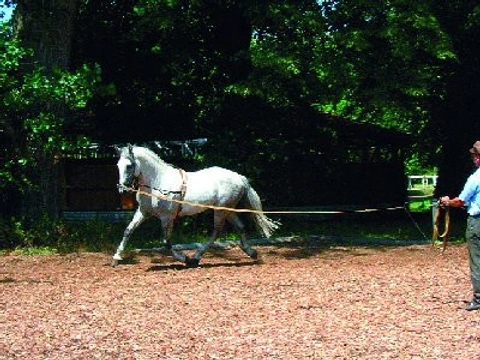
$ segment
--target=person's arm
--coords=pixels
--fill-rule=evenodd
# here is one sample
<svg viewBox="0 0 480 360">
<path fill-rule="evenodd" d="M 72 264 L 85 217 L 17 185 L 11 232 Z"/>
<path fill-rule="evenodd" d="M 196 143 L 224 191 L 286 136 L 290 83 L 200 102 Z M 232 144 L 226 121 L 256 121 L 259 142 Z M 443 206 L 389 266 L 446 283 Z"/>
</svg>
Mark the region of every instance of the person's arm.
<svg viewBox="0 0 480 360">
<path fill-rule="evenodd" d="M 443 206 L 458 207 L 463 207 L 465 204 L 465 202 L 458 197 L 451 199 L 447 196 L 445 196 L 441 198 L 440 201 Z"/>
</svg>

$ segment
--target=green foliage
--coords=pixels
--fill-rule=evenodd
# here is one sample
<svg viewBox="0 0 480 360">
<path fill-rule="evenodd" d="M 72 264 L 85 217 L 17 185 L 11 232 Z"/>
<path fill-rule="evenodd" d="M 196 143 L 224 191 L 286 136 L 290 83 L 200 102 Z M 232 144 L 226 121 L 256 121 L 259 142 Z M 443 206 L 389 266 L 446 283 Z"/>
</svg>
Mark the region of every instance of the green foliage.
<svg viewBox="0 0 480 360">
<path fill-rule="evenodd" d="M 403 0 L 384 2 L 349 0 L 340 2 L 324 1 L 281 1 L 266 3 L 255 1 L 209 3 L 153 0 L 121 4 L 104 1 L 88 3 L 84 8 L 85 23 L 92 24 L 83 34 L 107 28 L 107 33 L 121 38 L 112 49 L 117 55 L 112 74 L 118 68 L 135 70 L 128 77 L 122 72 L 112 79 L 118 92 L 105 105 L 114 108 L 121 106 L 137 108 L 148 128 L 149 118 L 155 118 L 159 107 L 165 109 L 158 121 L 170 125 L 158 131 L 158 137 L 168 137 L 173 127 L 169 119 L 170 111 L 179 113 L 183 134 L 203 132 L 207 137 L 219 131 L 218 117 L 229 95 L 237 95 L 249 99 L 259 98 L 277 109 L 295 106 L 312 107 L 323 112 L 331 112 L 357 120 L 422 135 L 434 129 L 426 128 L 430 119 L 432 103 L 441 99 L 447 69 L 456 58 L 451 40 L 426 1 L 414 2 Z M 131 68 L 128 52 L 134 52 L 135 61 L 151 65 L 143 69 Z M 102 63 L 111 64 L 107 58 Z M 417 147 L 416 152 L 425 150 Z"/>
<path fill-rule="evenodd" d="M 0 154 L 4 159 L 0 168 L 0 188 L 13 187 L 23 190 L 35 183 L 31 176 L 45 160 L 53 162 L 64 154 L 87 143 L 86 138 L 80 135 L 70 138 L 65 133 L 66 122 L 80 109 L 85 108 L 93 93 L 100 76 L 99 67 L 85 65 L 73 72 L 57 69 L 49 71 L 33 63 L 31 50 L 24 48 L 20 42 L 12 38 L 7 25 L 3 23 L 0 29 L 0 101 L 3 105 L 0 121 L 0 134 L 3 144 L 0 150 Z"/>
<path fill-rule="evenodd" d="M 473 105 L 478 97 L 478 32 L 480 21 L 480 6 L 471 1 L 439 2 L 399 0 L 289 1 L 261 2 L 254 0 L 217 2 L 165 0 L 134 0 L 120 1 L 97 0 L 79 3 L 78 24 L 72 51 L 75 71 L 41 68 L 33 60 L 32 51 L 13 38 L 8 23 L 0 26 L 0 50 L 0 189 L 27 191 L 38 184 L 38 175 L 46 163 L 56 163 L 66 152 L 87 145 L 88 140 L 76 131 L 69 135 L 72 124 L 82 118 L 93 97 L 98 107 L 88 110 L 108 141 L 128 137 L 128 141 L 206 136 L 213 147 L 203 159 L 204 165 L 215 163 L 233 168 L 257 180 L 264 178 L 269 188 L 276 186 L 265 173 L 274 163 L 280 175 L 297 155 L 303 160 L 332 150 L 318 145 L 330 143 L 339 134 L 314 131 L 306 114 L 311 109 L 345 116 L 353 120 L 417 134 L 419 141 L 411 147 L 406 166 L 409 173 L 435 173 L 445 135 L 456 129 L 448 143 L 472 143 L 463 140 L 477 130 L 478 107 Z M 44 238 L 50 244 L 55 240 L 39 233 L 56 233 L 65 244 L 91 241 L 80 238 L 82 232 L 64 224 L 47 225 L 35 235 L 22 223 L 17 223 L 15 242 L 41 245 Z M 94 91 L 100 79 L 100 67 L 80 65 L 91 61 L 101 63 L 104 79 L 99 92 Z M 90 233 L 101 227 L 103 232 L 115 231 L 92 223 Z M 109 242 L 98 233 L 99 243 Z M 132 120 L 143 125 L 132 127 Z M 290 193 L 299 189 L 281 189 Z"/>
<path fill-rule="evenodd" d="M 330 43 L 336 50 L 335 64 L 347 74 L 348 81 L 338 90 L 342 95 L 339 100 L 347 100 L 352 106 L 347 108 L 341 107 L 343 115 L 374 123 L 415 133 L 422 129 L 426 120 L 425 112 L 429 103 L 421 100 L 431 100 L 432 96 L 438 97 L 442 94 L 433 91 L 443 84 L 439 71 L 455 58 L 450 40 L 432 14 L 428 4 L 424 2 L 410 2 L 402 0 L 379 4 L 373 8 L 370 2 L 345 1 L 330 7 L 326 5 L 331 38 Z M 319 108 L 332 105 L 318 103 Z"/>
<path fill-rule="evenodd" d="M 15 219 L 8 222 L 0 218 L 0 249 L 10 251 L 14 250 L 18 253 L 29 255 L 60 253 L 68 253 L 80 251 L 102 252 L 100 251 L 113 252 L 119 244 L 128 223 L 123 222 L 113 223 L 94 219 L 86 221 L 72 222 L 61 220 L 52 220 L 46 215 L 32 226 L 25 226 L 24 221 Z M 204 242 L 210 237 L 212 222 L 212 214 L 205 214 L 200 216 L 183 219 L 176 224 L 172 236 L 173 244 L 185 243 Z M 159 247 L 163 245 L 160 222 L 152 218 L 135 231 L 127 245 L 127 249 Z M 228 231 L 223 238 L 238 239 L 237 235 Z"/>
<path fill-rule="evenodd" d="M 73 64 L 95 61 L 102 65 L 104 82 L 95 98 L 96 108 L 92 111 L 96 127 L 106 141 L 175 139 L 202 136 L 214 140 L 217 147 L 205 162 L 213 163 L 220 148 L 231 162 L 246 169 L 246 174 L 255 177 L 273 162 L 291 161 L 291 152 L 304 146 L 297 154 L 318 150 L 307 139 L 316 136 L 319 143 L 329 141 L 311 130 L 304 118 L 305 109 L 338 114 L 356 121 L 370 123 L 419 135 L 419 141 L 411 147 L 407 165 L 411 171 L 419 169 L 430 171 L 438 164 L 445 128 L 434 117 L 449 116 L 454 120 L 457 110 L 477 107 L 457 104 L 447 116 L 443 110 L 451 105 L 444 99 L 448 90 L 476 94 L 478 81 L 470 81 L 470 75 L 476 75 L 475 41 L 480 17 L 479 6 L 469 1 L 440 2 L 397 0 L 385 2 L 372 0 L 259 2 L 255 0 L 210 2 L 200 1 L 133 0 L 119 1 L 98 0 L 80 3 L 73 53 Z M 39 160 L 32 155 L 39 149 L 50 159 L 67 150 L 72 142 L 64 134 L 74 111 L 87 104 L 92 92 L 89 88 L 99 77 L 98 69 L 79 69 L 78 77 L 60 72 L 46 73 L 32 65 L 19 67 L 28 62 L 28 53 L 4 33 L 1 55 L 2 102 L 10 103 L 4 133 L 12 144 L 5 153 L 11 154 L 2 170 L 2 184 L 14 182 L 13 173 L 25 184 L 29 179 L 27 168 L 34 169 Z M 453 72 L 472 69 L 453 83 L 449 83 Z M 240 97 L 245 101 L 232 106 L 230 99 Z M 239 113 L 243 118 L 224 115 Z M 142 125 L 132 127 L 132 119 Z"/>
<path fill-rule="evenodd" d="M 57 253 L 68 253 L 78 251 L 86 251 L 99 252 L 103 251 L 112 252 L 116 249 L 129 222 L 109 222 L 96 219 L 74 222 L 61 219 L 53 220 L 44 214 L 37 222 L 27 227 L 22 219 L 12 219 L 8 221 L 0 217 L 0 248 L 9 251 L 15 250 L 23 254 L 30 254 L 46 252 Z M 210 237 L 213 221 L 211 212 L 199 216 L 183 218 L 175 224 L 174 230 L 171 238 L 174 243 L 181 243 L 204 242 Z M 159 247 L 163 245 L 161 223 L 156 219 L 150 219 L 135 231 L 127 245 L 127 249 Z M 224 236 L 236 237 L 229 232 Z"/>
<path fill-rule="evenodd" d="M 33 227 L 29 228 L 25 227 L 22 221 L 13 219 L 8 226 L 4 224 L 5 238 L 5 244 L 3 244 L 2 248 L 9 249 L 19 248 L 24 249 L 56 249 L 71 250 L 71 240 L 72 238 L 65 233 L 64 225 L 59 221 L 52 221 L 47 216 L 43 216 Z"/>
<path fill-rule="evenodd" d="M 420 228 L 418 229 L 411 218 L 400 210 L 396 212 L 384 212 L 348 215 L 329 215 L 305 219 L 299 216 L 290 216 L 282 218 L 282 226 L 275 235 L 279 237 L 289 236 L 308 238 L 313 235 L 331 236 L 334 243 L 336 237 L 343 240 L 348 239 L 356 240 L 366 238 L 400 240 L 416 240 L 423 239 L 424 234 L 430 235 L 432 223 L 430 200 L 421 202 L 416 202 L 411 204 L 412 215 Z M 22 255 L 40 255 L 63 254 L 81 251 L 113 253 L 119 242 L 126 225 L 125 223 L 111 223 L 95 220 L 75 223 L 63 221 L 52 221 L 45 217 L 39 222 L 38 226 L 26 229 L 21 222 L 14 221 L 6 230 L 10 237 L 15 237 L 15 242 L 10 242 L 9 246 L 0 245 L 0 254 L 10 253 Z M 193 217 L 187 222 L 179 225 L 180 229 L 176 226 L 173 243 L 202 243 L 208 240 L 211 229 L 211 221 L 197 225 Z M 135 232 L 127 246 L 127 250 L 137 248 L 146 249 L 163 246 L 159 231 L 158 222 L 147 222 Z M 452 228 L 451 239 L 455 241 L 464 241 L 463 217 L 453 216 L 452 221 Z M 232 240 L 238 240 L 238 234 L 227 227 L 225 232 L 219 241 Z"/>
<path fill-rule="evenodd" d="M 14 250 L 11 254 L 16 255 L 33 256 L 37 256 L 41 255 L 45 256 L 50 255 L 54 255 L 58 253 L 56 249 L 48 247 L 35 247 L 31 248 L 18 248 Z"/>
<path fill-rule="evenodd" d="M 77 223 L 68 222 L 63 220 L 52 220 L 46 215 L 32 226 L 26 227 L 23 221 L 14 219 L 7 224 L 4 220 L 1 225 L 3 242 L 0 245 L 0 249 L 16 249 L 24 254 L 38 254 L 39 252 L 62 253 L 68 253 L 81 250 L 88 251 L 98 251 L 111 250 L 121 238 L 125 224 L 113 224 L 96 220 Z"/>
<path fill-rule="evenodd" d="M 421 154 L 417 153 L 413 153 L 405 162 L 405 167 L 407 175 L 434 175 L 438 174 L 438 168 L 432 165 L 428 166 L 425 164 L 428 164 L 428 159 L 424 156 L 422 159 Z"/>
<path fill-rule="evenodd" d="M 5 87 L 15 85 L 16 81 L 16 77 L 11 75 L 20 67 L 20 60 L 28 55 L 31 55 L 31 51 L 20 46 L 20 42 L 9 38 L 9 28 L 7 24 L 1 23 L 0 28 L 0 47 L 2 50 L 0 53 L 0 84 L 4 89 Z"/>
</svg>

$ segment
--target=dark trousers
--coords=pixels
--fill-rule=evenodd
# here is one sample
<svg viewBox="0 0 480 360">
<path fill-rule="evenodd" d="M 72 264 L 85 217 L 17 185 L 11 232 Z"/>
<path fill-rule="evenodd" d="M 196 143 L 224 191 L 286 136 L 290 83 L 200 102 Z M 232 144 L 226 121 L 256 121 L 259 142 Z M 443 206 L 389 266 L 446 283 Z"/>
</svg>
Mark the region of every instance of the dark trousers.
<svg viewBox="0 0 480 360">
<path fill-rule="evenodd" d="M 466 238 L 468 245 L 469 254 L 470 272 L 473 291 L 474 296 L 475 300 L 480 301 L 480 216 L 469 216 L 467 220 Z"/>
</svg>

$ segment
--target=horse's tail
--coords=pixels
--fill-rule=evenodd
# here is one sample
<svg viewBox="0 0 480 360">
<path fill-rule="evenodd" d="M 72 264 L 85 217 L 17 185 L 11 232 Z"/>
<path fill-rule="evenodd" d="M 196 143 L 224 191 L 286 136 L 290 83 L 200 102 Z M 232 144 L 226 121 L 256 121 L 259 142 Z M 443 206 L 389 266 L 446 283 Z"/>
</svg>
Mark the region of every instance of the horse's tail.
<svg viewBox="0 0 480 360">
<path fill-rule="evenodd" d="M 256 224 L 259 229 L 266 237 L 270 237 L 274 231 L 279 228 L 280 224 L 278 221 L 274 221 L 270 219 L 262 213 L 253 213 L 252 215 Z M 253 210 L 261 212 L 262 210 L 262 206 L 260 198 L 255 190 L 251 186 L 246 180 L 246 195 L 245 197 L 249 207 Z"/>
</svg>

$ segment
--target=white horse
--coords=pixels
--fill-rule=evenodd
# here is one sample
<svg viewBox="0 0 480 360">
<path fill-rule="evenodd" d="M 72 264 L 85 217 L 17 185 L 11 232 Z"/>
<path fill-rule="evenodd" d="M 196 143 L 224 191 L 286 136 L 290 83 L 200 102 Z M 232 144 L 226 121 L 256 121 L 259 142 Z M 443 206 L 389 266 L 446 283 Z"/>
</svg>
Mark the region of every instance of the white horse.
<svg viewBox="0 0 480 360">
<path fill-rule="evenodd" d="M 219 207 L 235 208 L 242 199 L 245 206 L 256 211 L 252 213 L 257 226 L 262 233 L 267 237 L 278 227 L 277 223 L 271 220 L 261 212 L 262 208 L 260 198 L 244 176 L 229 170 L 218 167 L 207 168 L 196 172 L 185 172 L 166 163 L 150 150 L 143 147 L 130 146 L 119 149 L 120 158 L 117 165 L 119 172 L 119 192 L 127 191 L 134 186 L 139 186 L 136 198 L 139 205 L 132 220 L 125 230 L 123 237 L 113 258 L 112 266 L 116 266 L 122 258 L 121 254 L 132 232 L 152 214 L 161 220 L 166 246 L 171 252 L 175 259 L 184 263 L 188 266 L 198 266 L 201 257 L 217 238 L 220 234 L 227 219 L 241 234 L 240 246 L 243 251 L 252 258 L 256 259 L 258 255 L 257 251 L 248 245 L 244 226 L 236 213 L 231 211 L 214 209 L 214 230 L 208 242 L 201 246 L 191 259 L 183 253 L 172 248 L 170 237 L 174 221 L 178 217 L 197 214 L 207 210 L 207 207 L 196 206 L 196 204 Z M 181 202 L 169 201 L 169 199 L 176 200 Z"/>
</svg>

